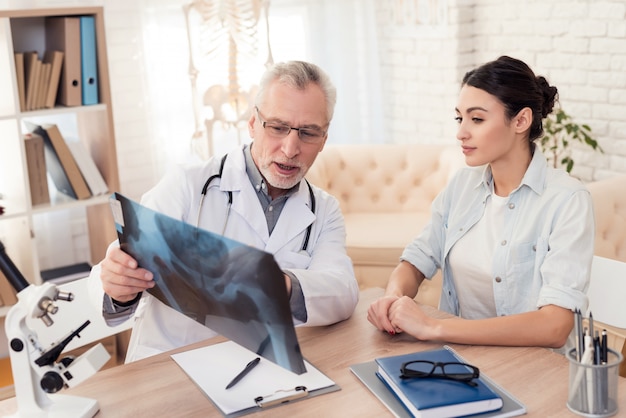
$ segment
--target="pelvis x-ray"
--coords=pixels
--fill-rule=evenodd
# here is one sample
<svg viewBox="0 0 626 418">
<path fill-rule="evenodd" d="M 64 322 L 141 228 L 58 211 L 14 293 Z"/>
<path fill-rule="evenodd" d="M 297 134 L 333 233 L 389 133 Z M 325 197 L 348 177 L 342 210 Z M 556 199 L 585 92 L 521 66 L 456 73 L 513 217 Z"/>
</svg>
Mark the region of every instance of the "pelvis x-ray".
<svg viewBox="0 0 626 418">
<path fill-rule="evenodd" d="M 110 198 L 121 248 L 135 258 L 140 266 L 153 272 L 156 286 L 148 291 L 162 302 L 228 338 L 285 368 L 299 374 L 306 371 L 295 332 L 283 274 L 271 254 L 185 223 L 151 210 L 116 193 Z"/>
</svg>

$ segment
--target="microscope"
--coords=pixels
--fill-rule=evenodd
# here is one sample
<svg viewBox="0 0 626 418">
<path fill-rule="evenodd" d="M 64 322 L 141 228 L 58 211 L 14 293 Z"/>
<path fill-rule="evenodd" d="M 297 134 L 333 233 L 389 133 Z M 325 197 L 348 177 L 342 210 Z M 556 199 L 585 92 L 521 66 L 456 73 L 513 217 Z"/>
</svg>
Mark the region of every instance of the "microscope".
<svg viewBox="0 0 626 418">
<path fill-rule="evenodd" d="M 20 418 L 31 417 L 93 417 L 99 410 L 98 400 L 56 393 L 62 389 L 76 386 L 95 373 L 109 360 L 110 356 L 102 344 L 98 344 L 76 358 L 70 356 L 58 359 L 64 349 L 74 337 L 80 337 L 80 333 L 91 321 L 86 321 L 76 329 L 48 347 L 42 347 L 38 341 L 36 333 L 27 326 L 27 317 L 41 319 L 48 328 L 54 324 L 51 315 L 58 313 L 57 301 L 70 302 L 75 298 L 73 294 L 59 290 L 54 284 L 46 283 L 39 285 L 29 284 L 6 253 L 4 245 L 0 241 L 0 269 L 17 292 L 18 301 L 9 311 L 5 319 L 5 329 L 9 344 L 9 350 L 18 410 L 15 416 Z"/>
</svg>

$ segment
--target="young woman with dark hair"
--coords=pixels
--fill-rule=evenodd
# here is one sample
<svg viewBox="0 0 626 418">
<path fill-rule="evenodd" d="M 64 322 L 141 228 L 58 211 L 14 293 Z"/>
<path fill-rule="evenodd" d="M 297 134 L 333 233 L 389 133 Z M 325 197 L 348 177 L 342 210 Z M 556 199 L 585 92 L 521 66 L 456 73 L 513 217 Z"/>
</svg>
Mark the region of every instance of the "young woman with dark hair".
<svg viewBox="0 0 626 418">
<path fill-rule="evenodd" d="M 433 340 L 467 344 L 521 346 L 539 346 L 564 349 L 573 343 L 574 309 L 579 308 L 585 311 L 594 240 L 594 222 L 591 196 L 581 182 L 571 177 L 563 170 L 550 168 L 544 156 L 534 142 L 543 132 L 542 121 L 552 110 L 557 98 L 557 89 L 519 60 L 503 56 L 468 72 L 464 77 L 455 111 L 458 124 L 457 136 L 468 167 L 461 170 L 433 202 L 431 220 L 419 236 L 405 248 L 399 264 L 390 277 L 384 296 L 372 303 L 368 311 L 368 320 L 379 329 L 391 334 L 406 332 L 421 340 Z M 413 299 L 422 281 L 433 276 L 439 268 L 443 274 L 443 285 L 439 308 L 456 316 L 448 319 L 438 319 L 427 316 Z"/>
</svg>

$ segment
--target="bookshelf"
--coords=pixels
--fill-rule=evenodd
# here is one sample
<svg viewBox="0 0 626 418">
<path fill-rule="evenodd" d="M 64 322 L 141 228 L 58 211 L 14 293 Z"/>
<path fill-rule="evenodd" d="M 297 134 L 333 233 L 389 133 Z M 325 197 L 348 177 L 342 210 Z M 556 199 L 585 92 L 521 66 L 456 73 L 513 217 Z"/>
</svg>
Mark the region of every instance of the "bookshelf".
<svg viewBox="0 0 626 418">
<path fill-rule="evenodd" d="M 104 23 L 103 7 L 72 7 L 17 10 L 0 10 L 0 92 L 0 160 L 0 192 L 5 212 L 0 217 L 0 240 L 4 243 L 7 253 L 29 282 L 37 284 L 41 283 L 40 271 L 80 262 L 98 263 L 104 256 L 108 244 L 116 238 L 115 227 L 108 205 L 108 194 L 77 200 L 58 192 L 50 182 L 50 202 L 32 206 L 24 141 L 28 123 L 40 124 L 56 124 L 65 136 L 73 136 L 83 144 L 94 161 L 111 192 L 119 190 L 119 180 L 113 122 Z M 21 107 L 14 53 L 36 50 L 42 59 L 46 50 L 46 22 L 48 18 L 92 16 L 95 24 L 97 103 L 88 105 L 64 106 L 57 99 L 53 108 L 26 111 Z M 5 315 L 10 307 L 0 306 L 0 318 Z M 71 259 L 78 253 L 82 259 Z"/>
</svg>

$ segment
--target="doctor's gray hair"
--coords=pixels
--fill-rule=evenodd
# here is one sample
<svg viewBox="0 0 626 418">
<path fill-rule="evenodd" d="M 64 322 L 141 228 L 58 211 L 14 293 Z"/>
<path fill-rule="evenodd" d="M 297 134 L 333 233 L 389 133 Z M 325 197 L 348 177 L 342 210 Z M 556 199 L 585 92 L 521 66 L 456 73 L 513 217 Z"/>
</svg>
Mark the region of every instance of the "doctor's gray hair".
<svg viewBox="0 0 626 418">
<path fill-rule="evenodd" d="M 265 98 L 268 88 L 273 81 L 277 81 L 298 89 L 303 91 L 311 82 L 320 87 L 326 99 L 327 111 L 327 122 L 329 123 L 333 117 L 336 100 L 336 89 L 329 77 L 321 68 L 314 64 L 302 61 L 286 61 L 288 62 L 277 63 L 270 67 L 263 75 L 260 82 L 259 90 L 256 97 L 255 104 L 260 106 Z"/>
</svg>

